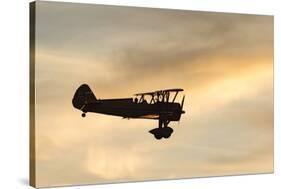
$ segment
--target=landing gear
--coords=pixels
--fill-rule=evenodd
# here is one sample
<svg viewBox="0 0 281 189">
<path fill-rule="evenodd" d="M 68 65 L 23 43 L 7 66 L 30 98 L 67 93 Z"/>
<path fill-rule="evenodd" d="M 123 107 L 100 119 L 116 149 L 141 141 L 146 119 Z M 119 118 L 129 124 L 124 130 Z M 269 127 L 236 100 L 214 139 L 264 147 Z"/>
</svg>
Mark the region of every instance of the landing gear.
<svg viewBox="0 0 281 189">
<path fill-rule="evenodd" d="M 173 129 L 169 127 L 165 127 L 163 128 L 162 129 L 162 136 L 167 139 L 168 138 L 170 137 L 173 131 Z"/>
<path fill-rule="evenodd" d="M 84 117 L 86 117 L 86 113 L 84 111 L 81 116 Z"/>
<path fill-rule="evenodd" d="M 173 129 L 169 127 L 165 127 L 163 128 L 156 128 L 149 131 L 152 135 L 153 134 L 156 139 L 159 140 L 163 137 L 166 139 L 170 137 L 173 132 Z"/>
<path fill-rule="evenodd" d="M 160 140 L 162 137 L 161 133 L 154 133 L 154 135 L 155 139 Z"/>
<path fill-rule="evenodd" d="M 170 121 L 166 119 L 161 119 L 160 117 L 159 122 L 158 128 L 153 129 L 149 131 L 152 135 L 153 134 L 156 139 L 159 140 L 164 137 L 166 139 L 168 139 L 171 135 L 173 133 L 173 129 L 170 127 L 168 127 L 168 125 Z"/>
</svg>

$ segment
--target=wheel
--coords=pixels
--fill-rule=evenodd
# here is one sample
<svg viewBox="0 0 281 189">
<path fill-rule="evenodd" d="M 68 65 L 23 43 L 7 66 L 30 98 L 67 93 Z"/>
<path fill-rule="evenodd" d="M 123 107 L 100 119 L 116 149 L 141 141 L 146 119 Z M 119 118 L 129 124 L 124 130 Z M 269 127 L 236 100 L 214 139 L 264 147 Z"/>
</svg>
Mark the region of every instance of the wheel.
<svg viewBox="0 0 281 189">
<path fill-rule="evenodd" d="M 160 140 L 162 137 L 161 133 L 155 133 L 154 136 L 157 140 Z"/>
<path fill-rule="evenodd" d="M 86 117 L 86 113 L 82 113 L 82 117 Z"/>
<path fill-rule="evenodd" d="M 170 137 L 171 135 L 171 133 L 163 133 L 163 137 L 166 139 Z"/>
<path fill-rule="evenodd" d="M 173 129 L 169 127 L 164 127 L 161 132 L 162 132 L 162 136 L 167 139 L 168 138 L 170 137 L 173 132 Z"/>
</svg>

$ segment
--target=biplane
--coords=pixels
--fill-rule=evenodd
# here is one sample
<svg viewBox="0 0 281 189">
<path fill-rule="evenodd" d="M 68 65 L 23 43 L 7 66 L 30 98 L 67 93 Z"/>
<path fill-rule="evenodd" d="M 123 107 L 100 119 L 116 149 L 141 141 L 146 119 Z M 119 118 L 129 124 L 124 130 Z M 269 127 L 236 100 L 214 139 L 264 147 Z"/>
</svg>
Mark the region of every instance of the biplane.
<svg viewBox="0 0 281 189">
<path fill-rule="evenodd" d="M 183 96 L 181 103 L 176 102 L 176 98 L 179 92 L 183 91 L 183 89 L 177 88 L 173 89 L 159 90 L 153 92 L 139 93 L 135 94 L 133 98 L 105 99 L 97 99 L 95 95 L 87 84 L 82 84 L 76 91 L 72 100 L 73 107 L 82 111 L 82 117 L 86 117 L 86 113 L 91 112 L 115 116 L 118 116 L 129 119 L 149 119 L 158 120 L 158 127 L 153 129 L 149 131 L 157 139 L 165 138 L 169 138 L 173 132 L 172 128 L 167 125 L 172 121 L 179 121 L 181 117 L 185 112 L 183 108 L 185 96 Z"/>
</svg>

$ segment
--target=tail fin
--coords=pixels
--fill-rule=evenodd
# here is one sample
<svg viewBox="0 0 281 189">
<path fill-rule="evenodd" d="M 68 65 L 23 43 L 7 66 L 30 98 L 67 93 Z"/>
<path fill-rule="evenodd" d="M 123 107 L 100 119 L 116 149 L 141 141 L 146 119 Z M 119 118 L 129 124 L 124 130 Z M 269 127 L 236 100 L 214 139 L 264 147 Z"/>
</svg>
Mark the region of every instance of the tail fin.
<svg viewBox="0 0 281 189">
<path fill-rule="evenodd" d="M 85 105 L 92 102 L 97 101 L 97 99 L 96 97 L 90 88 L 87 84 L 82 84 L 76 91 L 72 100 L 72 103 L 74 107 L 78 109 L 82 109 Z"/>
</svg>

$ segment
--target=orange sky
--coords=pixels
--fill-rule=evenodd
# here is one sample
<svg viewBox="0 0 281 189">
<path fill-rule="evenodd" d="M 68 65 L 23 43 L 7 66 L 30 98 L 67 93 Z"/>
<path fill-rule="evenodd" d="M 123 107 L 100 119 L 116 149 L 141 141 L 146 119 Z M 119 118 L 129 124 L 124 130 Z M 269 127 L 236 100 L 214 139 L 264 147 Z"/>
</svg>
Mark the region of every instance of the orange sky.
<svg viewBox="0 0 281 189">
<path fill-rule="evenodd" d="M 265 16 L 185 11 L 107 6 L 48 2 L 37 2 L 36 37 L 36 172 L 37 185 L 42 186 L 49 186 L 127 181 L 164 179 L 273 172 L 273 16 Z M 89 113 L 83 120 L 80 112 L 72 107 L 71 101 L 76 88 L 83 83 L 88 83 L 98 98 L 128 97 L 138 92 L 177 87 L 183 88 L 186 99 L 184 107 L 186 113 L 182 117 L 180 123 L 170 123 L 175 131 L 169 140 L 156 141 L 148 131 L 158 125 L 157 121 L 149 120 L 128 120 L 117 117 Z"/>
</svg>

